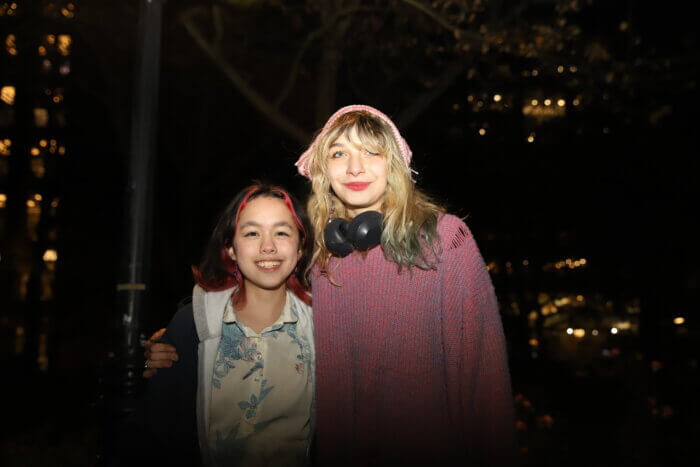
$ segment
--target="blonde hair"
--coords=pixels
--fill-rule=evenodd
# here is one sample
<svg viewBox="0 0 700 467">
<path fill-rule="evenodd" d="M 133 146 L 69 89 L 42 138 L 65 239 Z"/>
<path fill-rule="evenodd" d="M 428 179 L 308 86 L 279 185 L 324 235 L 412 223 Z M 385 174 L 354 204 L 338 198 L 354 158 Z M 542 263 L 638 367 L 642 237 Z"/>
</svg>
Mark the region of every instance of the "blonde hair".
<svg viewBox="0 0 700 467">
<path fill-rule="evenodd" d="M 333 193 L 327 173 L 327 163 L 330 147 L 340 136 L 354 129 L 364 149 L 381 154 L 387 161 L 387 187 L 382 206 L 384 221 L 381 245 L 387 259 L 397 264 L 399 272 L 403 267 L 409 268 L 432 269 L 436 268 L 440 251 L 439 239 L 437 235 L 437 217 L 444 210 L 416 187 L 411 179 L 411 171 L 402 157 L 390 128 L 380 119 L 365 111 L 352 111 L 341 116 L 321 135 L 310 156 L 309 171 L 312 184 L 312 193 L 307 204 L 307 211 L 312 221 L 315 243 L 311 264 L 317 264 L 323 273 L 329 275 L 328 269 L 331 253 L 325 246 L 323 232 L 330 219 L 338 217 L 348 218 L 349 214 L 342 201 Z"/>
</svg>

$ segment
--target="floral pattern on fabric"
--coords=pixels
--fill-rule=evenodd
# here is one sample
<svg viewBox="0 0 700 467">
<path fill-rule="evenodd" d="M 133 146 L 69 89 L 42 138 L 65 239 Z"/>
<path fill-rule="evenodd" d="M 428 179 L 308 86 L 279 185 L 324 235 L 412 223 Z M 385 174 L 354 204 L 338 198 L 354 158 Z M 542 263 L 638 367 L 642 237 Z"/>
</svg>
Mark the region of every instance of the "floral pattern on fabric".
<svg viewBox="0 0 700 467">
<path fill-rule="evenodd" d="M 256 362 L 254 367 L 262 368 L 265 364 L 261 359 L 261 355 L 258 351 L 256 342 L 246 336 L 243 332 L 237 325 L 224 325 L 219 346 L 219 350 L 215 364 L 212 380 L 213 386 L 220 390 L 221 386 L 220 379 L 225 377 L 231 369 L 235 368 L 235 362 L 239 361 L 250 362 Z"/>
<path fill-rule="evenodd" d="M 209 444 L 214 465 L 233 465 L 247 466 L 268 465 L 270 459 L 275 459 L 274 465 L 295 466 L 304 464 L 310 436 L 310 417 L 313 394 L 313 331 L 310 310 L 300 309 L 288 298 L 283 311 L 277 321 L 258 333 L 238 320 L 230 300 L 226 306 L 217 356 L 213 367 L 209 429 Z M 306 319 L 299 320 L 302 313 Z"/>
<path fill-rule="evenodd" d="M 248 420 L 252 418 L 256 415 L 256 411 L 258 406 L 262 402 L 265 397 L 275 386 L 266 387 L 268 381 L 263 379 L 261 383 L 260 391 L 258 395 L 252 394 L 250 397 L 249 401 L 242 401 L 238 402 L 239 408 L 245 411 L 244 417 Z"/>
<path fill-rule="evenodd" d="M 306 367 L 307 371 L 307 379 L 310 381 L 312 377 L 312 364 L 313 356 L 310 343 L 306 335 L 298 336 L 295 322 L 287 327 L 287 334 L 290 336 L 292 343 L 298 345 L 300 350 L 296 357 L 300 361 L 294 365 L 297 374 L 301 375 Z"/>
</svg>

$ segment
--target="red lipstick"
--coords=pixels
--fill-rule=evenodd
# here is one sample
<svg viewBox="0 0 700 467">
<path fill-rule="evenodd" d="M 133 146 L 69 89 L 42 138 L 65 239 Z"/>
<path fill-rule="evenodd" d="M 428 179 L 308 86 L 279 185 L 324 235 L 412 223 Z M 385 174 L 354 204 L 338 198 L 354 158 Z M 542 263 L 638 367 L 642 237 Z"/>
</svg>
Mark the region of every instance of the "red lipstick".
<svg viewBox="0 0 700 467">
<path fill-rule="evenodd" d="M 350 182 L 345 184 L 346 187 L 354 191 L 361 191 L 367 188 L 370 184 L 369 182 Z"/>
</svg>

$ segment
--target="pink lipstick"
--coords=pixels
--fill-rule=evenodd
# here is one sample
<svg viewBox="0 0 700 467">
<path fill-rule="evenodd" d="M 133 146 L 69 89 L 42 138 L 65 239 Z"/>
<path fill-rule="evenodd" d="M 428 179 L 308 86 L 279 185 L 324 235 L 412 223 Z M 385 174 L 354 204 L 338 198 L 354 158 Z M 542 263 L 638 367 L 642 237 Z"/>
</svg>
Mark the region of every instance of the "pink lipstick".
<svg viewBox="0 0 700 467">
<path fill-rule="evenodd" d="M 367 188 L 370 184 L 369 182 L 351 182 L 345 184 L 346 187 L 354 191 L 361 191 Z"/>
</svg>

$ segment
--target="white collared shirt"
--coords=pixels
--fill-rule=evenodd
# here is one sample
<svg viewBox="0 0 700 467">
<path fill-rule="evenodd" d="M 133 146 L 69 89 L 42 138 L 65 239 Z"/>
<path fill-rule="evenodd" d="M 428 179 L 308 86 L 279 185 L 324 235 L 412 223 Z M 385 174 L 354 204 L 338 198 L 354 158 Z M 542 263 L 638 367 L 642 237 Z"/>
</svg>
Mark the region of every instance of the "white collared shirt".
<svg viewBox="0 0 700 467">
<path fill-rule="evenodd" d="M 236 313 L 229 298 L 223 317 L 222 332 L 212 378 L 210 423 L 208 439 L 214 465 L 261 466 L 299 466 L 308 464 L 307 452 L 311 436 L 310 417 L 313 394 L 313 332 L 311 320 L 299 320 L 300 311 L 297 307 L 305 305 L 289 296 L 288 292 L 287 299 L 282 313 L 276 322 L 257 333 L 236 318 Z"/>
</svg>

